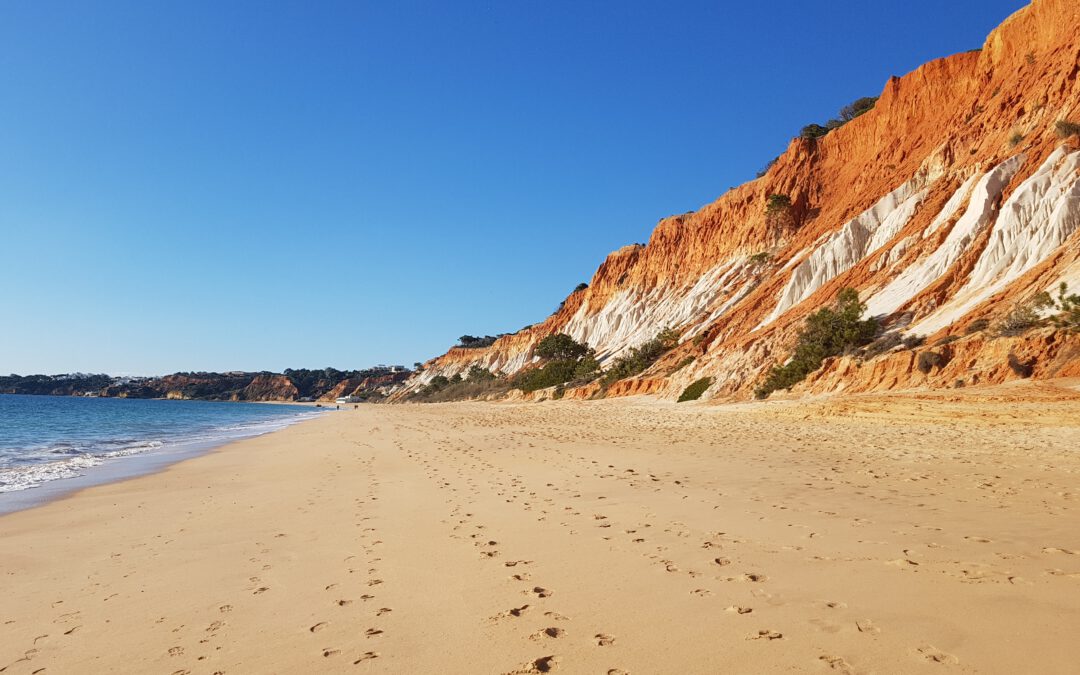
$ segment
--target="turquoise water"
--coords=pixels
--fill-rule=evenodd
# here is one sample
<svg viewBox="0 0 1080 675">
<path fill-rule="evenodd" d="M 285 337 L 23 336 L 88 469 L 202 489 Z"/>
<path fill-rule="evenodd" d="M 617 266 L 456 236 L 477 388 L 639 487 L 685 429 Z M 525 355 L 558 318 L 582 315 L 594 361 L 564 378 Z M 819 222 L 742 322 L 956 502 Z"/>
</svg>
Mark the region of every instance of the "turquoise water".
<svg viewBox="0 0 1080 675">
<path fill-rule="evenodd" d="M 0 395 L 0 512 L 8 509 L 15 500 L 15 494 L 42 488 L 54 489 L 70 482 L 75 487 L 134 475 L 231 440 L 259 435 L 320 414 L 310 407 L 243 403 L 8 395 Z"/>
</svg>

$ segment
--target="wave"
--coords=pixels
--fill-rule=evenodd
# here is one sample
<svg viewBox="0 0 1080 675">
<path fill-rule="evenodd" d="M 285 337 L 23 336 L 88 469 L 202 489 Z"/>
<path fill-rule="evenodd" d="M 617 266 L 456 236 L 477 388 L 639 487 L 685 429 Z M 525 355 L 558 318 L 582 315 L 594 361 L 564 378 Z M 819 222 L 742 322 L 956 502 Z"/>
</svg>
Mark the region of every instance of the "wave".
<svg viewBox="0 0 1080 675">
<path fill-rule="evenodd" d="M 174 435 L 168 438 L 140 439 L 98 439 L 84 443 L 68 442 L 0 450 L 0 493 L 19 491 L 39 487 L 49 482 L 83 476 L 90 470 L 111 461 L 151 453 L 188 448 L 209 448 L 235 440 L 257 436 L 284 428 L 322 413 L 312 412 L 274 419 L 230 424 L 206 430 Z"/>
</svg>

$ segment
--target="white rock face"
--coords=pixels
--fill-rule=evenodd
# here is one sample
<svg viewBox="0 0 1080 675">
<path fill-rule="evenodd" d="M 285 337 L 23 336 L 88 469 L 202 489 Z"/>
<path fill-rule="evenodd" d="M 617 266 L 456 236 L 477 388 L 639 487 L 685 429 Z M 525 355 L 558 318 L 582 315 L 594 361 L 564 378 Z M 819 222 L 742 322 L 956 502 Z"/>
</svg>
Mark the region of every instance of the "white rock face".
<svg viewBox="0 0 1080 675">
<path fill-rule="evenodd" d="M 967 202 L 973 187 L 980 178 L 980 173 L 975 173 L 967 179 L 964 183 L 950 198 L 946 203 L 941 211 L 923 233 L 923 239 L 934 233 L 948 222 L 963 205 Z"/>
<path fill-rule="evenodd" d="M 951 299 L 935 312 L 911 327 L 912 332 L 932 333 L 955 321 L 1047 258 L 1080 226 L 1080 151 L 1069 152 L 1063 147 L 1058 147 L 1037 170 L 1022 183 L 1004 204 L 991 232 L 990 240 L 977 261 L 967 282 Z"/>
<path fill-rule="evenodd" d="M 908 267 L 877 293 L 867 300 L 868 314 L 872 316 L 892 313 L 943 275 L 960 257 L 976 236 L 990 221 L 995 213 L 995 206 L 1003 190 L 1024 161 L 1024 155 L 1018 155 L 1002 163 L 981 177 L 973 176 L 958 189 L 928 228 L 928 232 L 938 229 L 954 215 L 970 192 L 968 207 L 939 247 L 931 254 Z M 977 179 L 973 189 L 969 186 Z"/>
<path fill-rule="evenodd" d="M 927 185 L 933 181 L 930 176 L 920 174 L 883 197 L 872 207 L 849 221 L 793 269 L 790 280 L 781 293 L 776 307 L 759 328 L 770 323 L 787 311 L 807 298 L 833 278 L 851 268 L 868 255 L 888 243 L 908 222 L 927 193 Z"/>
<path fill-rule="evenodd" d="M 707 316 L 717 317 L 735 302 L 731 295 L 741 286 L 746 287 L 743 277 L 748 265 L 746 258 L 737 258 L 718 265 L 702 276 L 690 287 L 659 286 L 643 294 L 629 289 L 616 292 L 599 311 L 591 314 L 589 305 L 584 303 L 562 330 L 579 342 L 584 342 L 595 349 L 601 361 L 607 360 L 649 340 L 666 327 L 678 328 L 691 324 L 698 324 Z"/>
</svg>

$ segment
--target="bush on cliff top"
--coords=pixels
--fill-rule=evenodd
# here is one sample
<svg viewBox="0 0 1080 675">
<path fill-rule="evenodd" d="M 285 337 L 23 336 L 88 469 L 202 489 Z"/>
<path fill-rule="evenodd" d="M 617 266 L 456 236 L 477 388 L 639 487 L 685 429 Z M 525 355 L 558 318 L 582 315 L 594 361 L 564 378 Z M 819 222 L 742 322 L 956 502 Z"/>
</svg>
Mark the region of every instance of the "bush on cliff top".
<svg viewBox="0 0 1080 675">
<path fill-rule="evenodd" d="M 807 125 L 800 132 L 801 138 L 814 139 L 822 137 L 874 108 L 878 99 L 874 97 L 862 97 L 840 109 L 838 117 L 830 120 L 823 126 L 815 123 Z"/>
<path fill-rule="evenodd" d="M 857 290 L 846 288 L 839 292 L 832 307 L 823 308 L 810 315 L 801 331 L 792 357 L 786 364 L 773 367 L 767 377 L 755 391 L 756 398 L 762 399 L 778 389 L 788 389 L 805 378 L 808 374 L 820 368 L 826 358 L 843 354 L 872 341 L 877 331 L 878 325 L 875 319 L 860 319 L 867 307 L 859 300 Z"/>
</svg>

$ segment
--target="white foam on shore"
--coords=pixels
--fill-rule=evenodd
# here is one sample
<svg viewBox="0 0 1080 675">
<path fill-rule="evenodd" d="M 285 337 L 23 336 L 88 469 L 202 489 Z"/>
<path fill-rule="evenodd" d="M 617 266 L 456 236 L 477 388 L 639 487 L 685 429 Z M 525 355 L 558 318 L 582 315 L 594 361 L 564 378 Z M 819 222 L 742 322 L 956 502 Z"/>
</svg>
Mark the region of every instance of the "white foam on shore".
<svg viewBox="0 0 1080 675">
<path fill-rule="evenodd" d="M 183 436 L 164 441 L 158 440 L 133 441 L 124 447 L 112 450 L 98 448 L 80 451 L 69 446 L 50 448 L 28 448 L 20 460 L 43 460 L 0 467 L 0 494 L 38 488 L 55 481 L 87 476 L 95 468 L 122 459 L 167 452 L 182 454 L 186 451 L 211 449 L 232 441 L 258 436 L 285 428 L 297 422 L 317 416 L 321 412 L 299 413 L 295 416 L 227 426 L 208 432 Z M 139 467 L 132 464 L 130 474 L 119 467 L 114 473 L 121 477 L 140 474 Z M 61 459 L 44 459 L 54 454 L 68 454 Z"/>
</svg>

